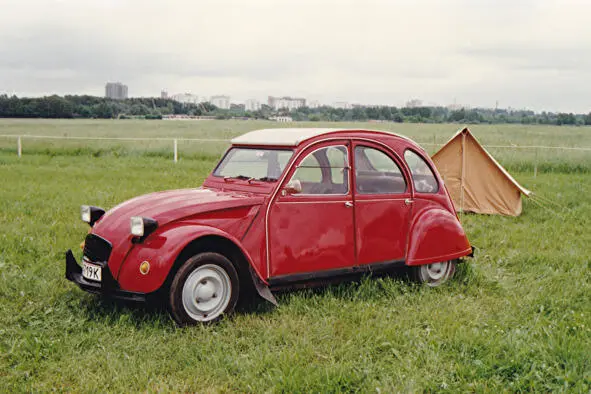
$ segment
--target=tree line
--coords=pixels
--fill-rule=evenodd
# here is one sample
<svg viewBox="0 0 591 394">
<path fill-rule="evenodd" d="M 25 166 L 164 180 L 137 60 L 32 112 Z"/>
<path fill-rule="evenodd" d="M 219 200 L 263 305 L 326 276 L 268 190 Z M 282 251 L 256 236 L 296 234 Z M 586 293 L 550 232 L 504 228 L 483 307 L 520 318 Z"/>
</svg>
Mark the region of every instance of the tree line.
<svg viewBox="0 0 591 394">
<path fill-rule="evenodd" d="M 190 104 L 183 104 L 169 99 L 153 98 L 132 98 L 124 100 L 116 100 L 93 96 L 79 96 L 67 95 L 62 97 L 56 95 L 34 98 L 21 98 L 14 96 L 0 95 L 0 117 L 11 118 L 92 118 L 107 119 L 133 117 L 141 117 L 158 119 L 165 115 L 176 114 L 204 115 L 215 111 L 216 107 L 208 103 Z"/>
<path fill-rule="evenodd" d="M 591 125 L 591 113 L 586 114 L 542 112 L 538 113 L 527 110 L 472 108 L 449 109 L 445 107 L 409 107 L 377 106 L 358 106 L 348 109 L 323 106 L 316 108 L 303 107 L 291 110 L 283 109 L 275 110 L 264 104 L 258 111 L 246 111 L 243 105 L 233 104 L 230 109 L 220 109 L 209 103 L 181 103 L 170 99 L 154 98 L 131 98 L 123 100 L 116 100 L 94 96 L 82 95 L 51 96 L 31 98 L 4 95 L 0 95 L 0 117 L 7 118 L 91 118 L 108 119 L 117 118 L 122 119 L 136 117 L 150 119 L 160 119 L 166 115 L 214 116 L 219 119 L 241 118 L 254 119 L 267 119 L 274 116 L 289 116 L 295 121 L 370 121 L 428 123 L 456 122 L 461 123 L 509 123 L 563 125 Z"/>
</svg>

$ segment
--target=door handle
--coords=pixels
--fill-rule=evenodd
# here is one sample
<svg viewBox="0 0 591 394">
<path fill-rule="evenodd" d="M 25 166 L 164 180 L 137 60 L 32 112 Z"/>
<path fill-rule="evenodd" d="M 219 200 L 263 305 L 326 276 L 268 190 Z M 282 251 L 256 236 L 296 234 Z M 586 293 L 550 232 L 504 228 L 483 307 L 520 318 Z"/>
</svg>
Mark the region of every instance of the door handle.
<svg viewBox="0 0 591 394">
<path fill-rule="evenodd" d="M 347 201 L 344 203 L 346 207 L 353 207 L 354 203 L 353 205 L 353 202 L 349 201 Z"/>
<path fill-rule="evenodd" d="M 408 198 L 406 199 L 404 200 L 406 201 L 404 201 L 406 205 L 410 205 L 414 203 L 414 201 L 412 199 Z"/>
</svg>

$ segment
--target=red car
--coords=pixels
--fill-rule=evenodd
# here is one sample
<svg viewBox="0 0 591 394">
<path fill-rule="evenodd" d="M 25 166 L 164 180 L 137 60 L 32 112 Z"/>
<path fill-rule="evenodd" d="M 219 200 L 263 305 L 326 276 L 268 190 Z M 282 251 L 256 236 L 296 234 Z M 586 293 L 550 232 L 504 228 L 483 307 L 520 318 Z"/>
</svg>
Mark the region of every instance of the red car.
<svg viewBox="0 0 591 394">
<path fill-rule="evenodd" d="M 78 265 L 70 249 L 66 254 L 66 277 L 84 290 L 104 295 L 141 301 L 152 295 L 166 296 L 172 316 L 179 325 L 214 321 L 233 310 L 239 297 L 254 293 L 274 303 L 273 290 L 364 273 L 383 272 L 406 266 L 415 279 L 436 287 L 452 276 L 458 259 L 470 255 L 472 250 L 442 180 L 429 157 L 419 145 L 405 137 L 380 131 L 333 129 L 266 129 L 253 131 L 233 139 L 231 146 L 201 187 L 152 193 L 129 200 L 107 211 L 89 206 L 82 206 L 82 219 L 92 226 L 84 242 L 82 266 Z"/>
</svg>

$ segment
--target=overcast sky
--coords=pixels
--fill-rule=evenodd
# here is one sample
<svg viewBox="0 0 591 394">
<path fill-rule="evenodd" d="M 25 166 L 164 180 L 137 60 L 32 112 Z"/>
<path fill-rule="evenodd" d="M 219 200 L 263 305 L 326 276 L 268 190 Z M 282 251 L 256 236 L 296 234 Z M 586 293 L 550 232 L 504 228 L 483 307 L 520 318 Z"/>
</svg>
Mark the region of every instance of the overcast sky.
<svg viewBox="0 0 591 394">
<path fill-rule="evenodd" d="M 367 104 L 404 105 L 407 100 L 417 98 L 428 104 L 466 104 L 474 106 L 507 107 L 587 113 L 591 108 L 591 0 L 405 0 L 334 0 L 211 0 L 0 0 L 0 91 L 21 96 L 57 93 L 104 95 L 104 84 L 108 81 L 126 82 L 131 96 L 158 96 L 162 88 L 172 93 L 189 92 L 202 96 L 227 93 L 235 103 L 252 97 L 264 101 L 269 94 L 301 96 L 329 104 L 339 101 Z"/>
</svg>

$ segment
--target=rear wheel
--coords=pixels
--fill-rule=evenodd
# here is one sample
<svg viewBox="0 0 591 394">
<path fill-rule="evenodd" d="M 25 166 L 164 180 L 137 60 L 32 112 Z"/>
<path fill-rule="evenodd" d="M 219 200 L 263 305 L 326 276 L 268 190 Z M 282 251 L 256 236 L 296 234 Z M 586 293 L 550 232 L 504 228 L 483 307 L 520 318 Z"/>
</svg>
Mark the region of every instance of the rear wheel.
<svg viewBox="0 0 591 394">
<path fill-rule="evenodd" d="M 420 283 L 423 283 L 431 287 L 435 287 L 439 286 L 452 278 L 455 272 L 455 267 L 456 263 L 453 259 L 449 261 L 441 262 L 430 264 L 410 267 L 410 274 L 412 279 Z"/>
<path fill-rule="evenodd" d="M 239 281 L 237 272 L 230 260 L 222 255 L 215 253 L 200 253 L 190 258 L 184 263 L 176 274 L 171 285 L 169 297 L 169 303 L 172 316 L 179 325 L 191 325 L 199 323 L 209 323 L 214 322 L 233 311 L 237 303 L 239 291 Z"/>
</svg>

